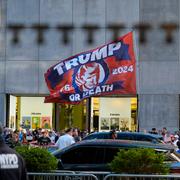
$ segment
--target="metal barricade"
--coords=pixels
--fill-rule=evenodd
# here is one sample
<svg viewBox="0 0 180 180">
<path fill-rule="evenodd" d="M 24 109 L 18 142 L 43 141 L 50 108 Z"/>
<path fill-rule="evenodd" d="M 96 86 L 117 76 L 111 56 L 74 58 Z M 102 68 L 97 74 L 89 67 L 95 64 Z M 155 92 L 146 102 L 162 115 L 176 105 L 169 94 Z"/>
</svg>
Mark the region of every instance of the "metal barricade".
<svg viewBox="0 0 180 180">
<path fill-rule="evenodd" d="M 84 171 L 80 172 L 68 171 L 58 171 L 60 170 L 49 173 L 28 173 L 29 179 L 30 180 L 180 180 L 180 175 L 170 174 L 172 175 L 151 175 L 133 174 L 113 174 L 106 172 L 98 172 Z"/>
<path fill-rule="evenodd" d="M 30 180 L 98 180 L 98 179 L 95 175 L 91 174 L 80 174 L 82 173 L 75 174 L 71 172 L 63 172 L 59 173 L 28 173 L 29 179 Z"/>
<path fill-rule="evenodd" d="M 138 174 L 140 175 L 136 174 L 108 174 L 110 175 L 106 175 L 103 180 L 180 180 L 180 175 L 174 175 L 176 174 L 168 175 L 144 175 L 140 174 L 142 175 Z"/>
<path fill-rule="evenodd" d="M 111 172 L 107 172 L 103 171 L 104 172 L 100 171 L 75 171 L 75 173 L 86 174 L 91 174 L 95 175 L 98 179 L 99 180 L 103 180 L 105 176 L 111 174 Z"/>
<path fill-rule="evenodd" d="M 50 172 L 53 173 L 69 173 L 76 174 L 76 172 L 75 171 L 67 170 L 54 170 Z"/>
</svg>

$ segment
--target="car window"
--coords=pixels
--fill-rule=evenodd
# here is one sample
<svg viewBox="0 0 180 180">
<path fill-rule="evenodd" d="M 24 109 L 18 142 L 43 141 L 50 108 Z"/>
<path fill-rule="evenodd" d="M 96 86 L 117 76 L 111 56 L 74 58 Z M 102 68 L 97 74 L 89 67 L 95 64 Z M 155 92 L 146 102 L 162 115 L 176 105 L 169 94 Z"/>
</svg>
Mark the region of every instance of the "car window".
<svg viewBox="0 0 180 180">
<path fill-rule="evenodd" d="M 84 136 L 84 140 L 89 140 L 97 138 L 96 137 L 96 135 L 95 134 L 91 134 L 89 135 L 85 137 Z"/>
<path fill-rule="evenodd" d="M 163 137 L 160 137 L 156 139 L 157 142 L 161 143 L 165 142 L 163 140 Z"/>
<path fill-rule="evenodd" d="M 104 134 L 98 134 L 97 139 L 109 139 L 110 137 L 108 133 Z"/>
<path fill-rule="evenodd" d="M 157 138 L 159 141 L 163 141 L 163 137 L 159 137 Z"/>
<path fill-rule="evenodd" d="M 115 155 L 116 157 L 118 150 L 119 152 L 119 148 L 117 148 L 111 147 L 113 148 L 109 147 L 111 148 L 106 148 L 105 152 L 105 156 L 104 163 L 106 163 L 106 164 L 111 162 L 114 158 Z"/>
<path fill-rule="evenodd" d="M 133 135 L 129 134 L 123 134 L 119 133 L 117 138 L 119 139 L 128 140 L 135 140 Z"/>
<path fill-rule="evenodd" d="M 100 147 L 78 147 L 75 149 L 71 149 L 70 151 L 66 152 L 61 156 L 61 160 L 63 164 L 94 164 L 103 163 L 104 159 L 104 148 Z"/>
<path fill-rule="evenodd" d="M 145 135 L 136 135 L 136 139 L 134 140 L 141 141 L 147 141 L 152 142 L 152 139 L 149 137 Z"/>
<path fill-rule="evenodd" d="M 99 133 L 95 134 L 91 134 L 84 138 L 84 140 L 98 139 L 110 139 L 110 134 L 108 133 Z"/>
<path fill-rule="evenodd" d="M 180 158 L 176 152 L 171 152 L 167 151 L 169 152 L 164 152 L 164 156 L 165 160 L 164 161 L 165 163 L 169 163 L 172 162 L 170 163 L 175 162 L 180 162 Z M 158 153 L 163 153 L 163 152 L 161 152 L 155 151 Z"/>
<path fill-rule="evenodd" d="M 172 154 L 166 154 L 165 156 L 165 160 L 163 161 L 168 162 L 178 162 L 173 156 Z"/>
</svg>

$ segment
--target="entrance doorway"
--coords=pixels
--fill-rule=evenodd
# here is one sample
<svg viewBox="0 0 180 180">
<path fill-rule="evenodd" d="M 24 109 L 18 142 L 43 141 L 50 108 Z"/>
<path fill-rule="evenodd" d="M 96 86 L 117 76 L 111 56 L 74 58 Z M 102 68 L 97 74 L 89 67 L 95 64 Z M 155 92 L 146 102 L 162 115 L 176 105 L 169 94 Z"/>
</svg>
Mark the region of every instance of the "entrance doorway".
<svg viewBox="0 0 180 180">
<path fill-rule="evenodd" d="M 56 121 L 56 126 L 57 128 L 62 130 L 66 129 L 70 127 L 76 127 L 80 129 L 81 130 L 85 130 L 87 127 L 87 104 L 86 106 L 87 100 L 84 100 L 78 104 L 74 105 L 66 104 L 57 104 L 56 113 L 57 116 Z"/>
</svg>

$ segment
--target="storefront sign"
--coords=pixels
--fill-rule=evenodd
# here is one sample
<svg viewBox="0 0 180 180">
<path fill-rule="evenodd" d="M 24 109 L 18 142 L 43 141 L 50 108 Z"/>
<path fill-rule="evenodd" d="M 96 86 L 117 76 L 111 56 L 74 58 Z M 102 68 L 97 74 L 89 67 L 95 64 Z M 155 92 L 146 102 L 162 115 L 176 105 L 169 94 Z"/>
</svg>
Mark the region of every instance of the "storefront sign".
<svg viewBox="0 0 180 180">
<path fill-rule="evenodd" d="M 79 54 L 64 60 L 55 65 L 48 69 L 45 75 L 45 79 L 50 92 L 50 96 L 46 97 L 45 102 L 75 103 L 75 104 L 86 98 L 93 96 L 101 96 L 113 94 L 121 94 L 136 95 L 136 79 L 135 58 L 133 48 L 133 36 L 132 32 L 131 32 L 121 37 L 116 41 L 102 46 L 98 48 L 85 52 Z"/>
</svg>

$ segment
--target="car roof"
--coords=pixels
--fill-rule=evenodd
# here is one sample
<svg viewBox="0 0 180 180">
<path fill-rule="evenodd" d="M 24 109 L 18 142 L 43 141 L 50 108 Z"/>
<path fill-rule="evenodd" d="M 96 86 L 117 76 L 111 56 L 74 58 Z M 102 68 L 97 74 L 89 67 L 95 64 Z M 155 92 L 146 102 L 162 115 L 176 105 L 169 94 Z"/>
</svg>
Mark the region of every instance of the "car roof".
<svg viewBox="0 0 180 180">
<path fill-rule="evenodd" d="M 99 145 L 113 146 L 113 145 L 117 146 L 121 146 L 123 145 L 129 147 L 137 146 L 138 147 L 150 147 L 154 148 L 155 146 L 155 148 L 168 149 L 166 150 L 174 149 L 174 146 L 165 144 L 157 144 L 149 142 L 143 141 L 126 140 L 122 140 L 116 139 L 115 140 L 111 139 L 94 139 L 92 140 L 88 140 L 79 142 L 79 144 L 84 145 L 97 145 L 101 146 Z"/>
<path fill-rule="evenodd" d="M 138 135 L 151 136 L 157 138 L 161 138 L 162 136 L 163 135 L 155 134 L 148 133 L 138 132 L 117 132 L 117 134 L 123 134 L 134 135 Z M 95 135 L 98 134 L 96 135 L 101 134 L 108 134 L 111 132 L 109 131 L 107 132 L 94 132 L 88 135 Z"/>
<path fill-rule="evenodd" d="M 95 139 L 91 140 L 87 140 L 78 142 L 67 147 L 62 150 L 58 150 L 53 152 L 52 154 L 55 155 L 60 153 L 60 152 L 64 153 L 63 152 L 69 149 L 74 148 L 80 146 L 82 146 L 87 147 L 85 146 L 91 147 L 95 146 L 100 147 L 118 147 L 137 148 L 150 148 L 158 150 L 167 151 L 174 151 L 174 146 L 165 144 L 155 144 L 150 142 L 142 141 L 125 140 L 121 140 L 103 139 Z"/>
</svg>

